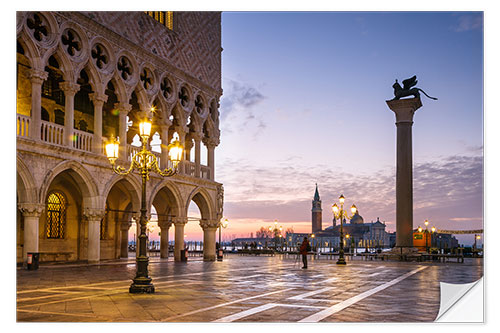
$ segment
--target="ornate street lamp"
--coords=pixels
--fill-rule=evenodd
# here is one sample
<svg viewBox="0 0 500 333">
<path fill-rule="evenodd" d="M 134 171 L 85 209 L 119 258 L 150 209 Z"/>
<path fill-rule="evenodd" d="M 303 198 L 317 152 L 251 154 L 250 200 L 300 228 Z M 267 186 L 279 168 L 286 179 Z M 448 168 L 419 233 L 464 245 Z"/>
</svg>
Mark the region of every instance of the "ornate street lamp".
<svg viewBox="0 0 500 333">
<path fill-rule="evenodd" d="M 219 247 L 217 255 L 217 259 L 218 261 L 222 261 L 223 259 L 223 250 L 221 240 L 221 232 L 222 228 L 227 228 L 228 224 L 229 223 L 227 218 L 223 221 L 219 221 Z"/>
<path fill-rule="evenodd" d="M 183 147 L 177 139 L 168 146 L 170 159 L 173 161 L 173 168 L 168 168 L 164 170 L 160 170 L 158 166 L 156 156 L 146 149 L 151 132 L 151 122 L 146 121 L 139 123 L 140 135 L 142 142 L 142 150 L 136 153 L 132 158 L 130 166 L 128 170 L 120 166 L 114 165 L 118 158 L 119 142 L 112 138 L 112 141 L 106 145 L 106 153 L 114 172 L 120 175 L 126 175 L 136 169 L 140 172 L 142 180 L 141 213 L 140 218 L 139 252 L 136 261 L 136 275 L 129 289 L 129 293 L 154 293 L 154 286 L 151 282 L 152 280 L 148 275 L 148 259 L 146 249 L 146 227 L 148 222 L 146 215 L 146 183 L 149 178 L 150 171 L 153 171 L 164 177 L 169 177 L 176 174 L 178 165 L 181 160 L 182 156 Z"/>
<path fill-rule="evenodd" d="M 346 263 L 344 256 L 344 244 L 343 227 L 343 219 L 346 218 L 350 219 L 356 214 L 357 210 L 356 206 L 354 204 L 351 206 L 351 210 L 352 216 L 348 216 L 343 207 L 345 199 L 343 195 L 339 196 L 340 209 L 335 202 L 333 206 L 332 205 L 332 210 L 333 214 L 336 219 L 340 219 L 340 241 L 339 258 L 337 264 L 345 265 Z"/>
</svg>

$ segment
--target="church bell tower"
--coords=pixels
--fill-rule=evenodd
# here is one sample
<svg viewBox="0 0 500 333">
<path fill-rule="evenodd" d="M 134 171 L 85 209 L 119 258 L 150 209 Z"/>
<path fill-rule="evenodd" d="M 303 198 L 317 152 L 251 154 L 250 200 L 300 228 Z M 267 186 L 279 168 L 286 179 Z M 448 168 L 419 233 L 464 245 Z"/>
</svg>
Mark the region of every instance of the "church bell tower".
<svg viewBox="0 0 500 333">
<path fill-rule="evenodd" d="M 316 188 L 314 196 L 314 200 L 312 202 L 312 233 L 323 230 L 322 229 L 322 213 L 321 202 L 318 190 L 317 184 L 316 183 Z"/>
</svg>

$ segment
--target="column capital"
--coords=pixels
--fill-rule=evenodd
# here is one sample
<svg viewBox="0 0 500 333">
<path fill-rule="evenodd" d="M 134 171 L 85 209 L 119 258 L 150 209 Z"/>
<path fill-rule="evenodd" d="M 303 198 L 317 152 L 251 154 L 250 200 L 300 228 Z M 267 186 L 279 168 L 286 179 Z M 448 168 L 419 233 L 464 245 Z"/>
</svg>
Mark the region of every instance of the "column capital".
<svg viewBox="0 0 500 333">
<path fill-rule="evenodd" d="M 29 72 L 29 79 L 30 79 L 32 83 L 36 83 L 41 84 L 48 78 L 48 72 L 47 72 L 43 70 L 31 69 Z"/>
<path fill-rule="evenodd" d="M 163 220 L 165 221 L 158 221 L 158 225 L 163 231 L 163 229 L 167 229 L 167 230 L 171 227 L 173 223 L 169 221 Z"/>
<path fill-rule="evenodd" d="M 176 218 L 173 218 L 173 224 L 176 225 L 183 225 L 187 224 L 188 220 L 187 217 L 180 217 Z"/>
<path fill-rule="evenodd" d="M 200 219 L 200 226 L 201 226 L 203 230 L 208 229 L 217 229 L 219 226 L 219 221 L 215 220 Z"/>
<path fill-rule="evenodd" d="M 121 114 L 121 112 L 125 112 L 127 113 L 131 111 L 132 109 L 132 105 L 128 103 L 115 103 L 114 106 L 114 108 L 118 110 Z"/>
<path fill-rule="evenodd" d="M 125 221 L 127 222 L 122 222 L 120 225 L 120 230 L 123 231 L 128 231 L 132 224 L 130 221 Z"/>
<path fill-rule="evenodd" d="M 83 217 L 89 221 L 100 221 L 105 216 L 106 212 L 104 209 L 88 208 L 84 208 L 83 211 Z"/>
<path fill-rule="evenodd" d="M 80 87 L 80 85 L 75 83 L 65 81 L 59 83 L 59 87 L 63 90 L 66 96 L 73 96 L 79 91 Z"/>
<path fill-rule="evenodd" d="M 39 217 L 45 207 L 46 206 L 42 204 L 28 203 L 19 203 L 18 206 L 19 209 L 22 213 L 24 217 Z"/>
<path fill-rule="evenodd" d="M 94 104 L 99 103 L 104 103 L 108 100 L 108 96 L 106 94 L 98 93 L 94 93 L 96 92 L 89 94 L 89 98 L 92 100 Z"/>
<path fill-rule="evenodd" d="M 218 146 L 220 142 L 219 138 L 209 138 L 205 137 L 204 139 L 203 137 L 203 142 L 207 148 L 208 149 L 213 149 L 217 146 Z"/>
<path fill-rule="evenodd" d="M 386 101 L 389 108 L 395 113 L 396 119 L 396 124 L 401 123 L 413 123 L 413 116 L 416 110 L 420 108 L 422 105 L 420 97 L 414 97 L 416 98 L 393 100 Z"/>
</svg>

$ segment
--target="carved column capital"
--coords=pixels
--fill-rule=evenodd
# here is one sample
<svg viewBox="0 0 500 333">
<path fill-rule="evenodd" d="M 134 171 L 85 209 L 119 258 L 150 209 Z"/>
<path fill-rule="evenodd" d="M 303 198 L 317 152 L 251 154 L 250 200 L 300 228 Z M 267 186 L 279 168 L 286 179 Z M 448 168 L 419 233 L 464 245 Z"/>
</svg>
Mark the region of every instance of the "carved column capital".
<svg viewBox="0 0 500 333">
<path fill-rule="evenodd" d="M 120 225 L 120 230 L 123 231 L 128 231 L 132 224 L 131 222 L 122 222 Z"/>
<path fill-rule="evenodd" d="M 187 217 L 177 217 L 179 218 L 174 218 L 173 220 L 173 224 L 176 225 L 183 225 L 187 224 L 188 221 Z"/>
<path fill-rule="evenodd" d="M 73 96 L 79 91 L 80 87 L 81 86 L 75 83 L 64 81 L 66 82 L 60 82 L 59 85 L 60 89 L 64 90 L 65 96 Z"/>
<path fill-rule="evenodd" d="M 42 84 L 48 77 L 48 72 L 42 70 L 32 69 L 31 69 L 29 73 L 29 79 L 30 79 L 32 83 Z"/>
<path fill-rule="evenodd" d="M 414 98 L 406 99 L 392 100 L 386 101 L 389 108 L 395 113 L 396 119 L 396 124 L 403 123 L 413 123 L 413 116 L 416 110 L 422 106 L 421 99 L 418 97 Z"/>
<path fill-rule="evenodd" d="M 213 149 L 218 146 L 220 142 L 219 138 L 205 138 L 207 137 L 203 138 L 203 142 L 207 148 L 208 149 Z"/>
<path fill-rule="evenodd" d="M 94 105 L 100 103 L 98 104 L 103 104 L 108 100 L 108 96 L 106 94 L 96 93 L 91 93 L 90 95 L 89 93 L 89 98 L 93 101 Z"/>
<path fill-rule="evenodd" d="M 25 203 L 19 203 L 18 206 L 19 209 L 22 213 L 24 217 L 39 217 L 44 209 L 44 205 L 43 204 Z"/>
<path fill-rule="evenodd" d="M 219 221 L 217 220 L 213 220 L 201 219 L 200 222 L 200 226 L 201 226 L 203 230 L 208 229 L 217 229 L 219 226 Z"/>
<path fill-rule="evenodd" d="M 122 112 L 128 114 L 132 109 L 132 105 L 128 103 L 115 103 L 114 106 L 114 108 L 118 110 L 121 114 Z"/>
<path fill-rule="evenodd" d="M 167 230 L 171 227 L 173 223 L 169 221 L 165 221 L 167 220 L 163 221 L 159 221 L 158 223 L 158 227 L 159 226 L 161 230 Z"/>
<path fill-rule="evenodd" d="M 83 210 L 83 214 L 82 214 L 84 218 L 85 219 L 89 221 L 100 221 L 105 216 L 106 212 L 104 209 L 88 208 L 84 208 Z"/>
</svg>

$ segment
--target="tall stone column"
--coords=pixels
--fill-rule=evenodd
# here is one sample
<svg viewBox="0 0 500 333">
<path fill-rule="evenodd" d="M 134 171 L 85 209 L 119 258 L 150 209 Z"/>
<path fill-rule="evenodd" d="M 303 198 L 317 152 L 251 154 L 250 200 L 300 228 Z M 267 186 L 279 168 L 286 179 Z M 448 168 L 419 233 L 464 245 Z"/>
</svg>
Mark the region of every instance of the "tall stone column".
<svg viewBox="0 0 500 333">
<path fill-rule="evenodd" d="M 42 70 L 38 70 L 32 69 L 29 74 L 29 79 L 30 77 L 32 87 L 31 100 L 31 117 L 29 131 L 29 135 L 33 140 L 38 141 L 40 140 L 41 128 L 41 90 L 43 82 L 47 79 L 48 73 Z"/>
<path fill-rule="evenodd" d="M 24 219 L 24 235 L 23 256 L 23 260 L 26 261 L 28 252 L 39 252 L 39 219 L 42 212 L 44 208 L 44 204 L 37 204 L 26 203 L 18 205 L 23 215 Z"/>
<path fill-rule="evenodd" d="M 202 133 L 196 132 L 192 133 L 193 141 L 194 139 L 195 155 L 195 177 L 196 177 L 200 178 L 201 174 L 201 140 L 203 136 Z"/>
<path fill-rule="evenodd" d="M 104 218 L 105 214 L 105 210 L 99 209 L 94 209 L 86 208 L 83 213 L 84 217 L 88 222 L 88 254 L 87 259 L 89 263 L 98 263 L 100 259 L 100 221 Z"/>
<path fill-rule="evenodd" d="M 207 148 L 208 154 L 207 159 L 207 163 L 210 170 L 210 180 L 215 180 L 215 159 L 214 152 L 215 148 L 219 143 L 218 139 L 210 138 L 205 138 L 203 141 L 204 143 Z"/>
<path fill-rule="evenodd" d="M 190 134 L 186 136 L 184 145 L 185 149 L 185 159 L 186 161 L 190 161 L 191 159 L 191 151 L 194 145 L 193 144 L 192 135 Z"/>
<path fill-rule="evenodd" d="M 73 145 L 74 118 L 74 98 L 75 94 L 79 91 L 80 86 L 77 84 L 69 82 L 61 82 L 59 85 L 62 90 L 64 91 L 65 95 L 65 125 L 63 143 L 65 146 L 72 147 Z"/>
<path fill-rule="evenodd" d="M 207 220 L 201 219 L 200 224 L 204 232 L 203 245 L 203 261 L 216 261 L 216 231 L 219 225 L 218 221 L 214 220 Z"/>
<path fill-rule="evenodd" d="M 388 106 L 395 113 L 396 119 L 397 135 L 396 154 L 397 156 L 396 171 L 396 247 L 409 248 L 413 248 L 413 198 L 412 175 L 412 134 L 413 116 L 416 110 L 422 106 L 420 98 L 413 98 L 409 99 L 393 100 L 386 101 Z"/>
<path fill-rule="evenodd" d="M 118 136 L 120 140 L 119 147 L 119 159 L 124 160 L 128 160 L 127 151 L 127 114 L 132 110 L 132 105 L 128 103 L 117 103 L 113 105 L 119 112 L 119 127 Z"/>
<path fill-rule="evenodd" d="M 182 146 L 185 147 L 186 131 L 181 127 L 176 125 L 175 130 L 179 136 L 179 140 Z M 186 148 L 185 148 L 183 154 L 183 160 L 179 163 L 178 168 L 178 172 L 179 174 L 183 174 L 184 172 L 184 163 L 186 159 Z"/>
<path fill-rule="evenodd" d="M 160 125 L 161 150 L 160 163 L 160 167 L 162 170 L 168 167 L 168 161 L 170 160 L 168 146 L 170 142 L 169 137 L 169 125 Z"/>
<path fill-rule="evenodd" d="M 94 153 L 99 154 L 103 154 L 102 131 L 102 109 L 105 102 L 107 101 L 108 97 L 106 94 L 93 93 L 88 95 L 93 102 L 94 108 L 94 124 L 93 145 L 93 149 Z"/>
<path fill-rule="evenodd" d="M 169 228 L 171 227 L 172 223 L 172 222 L 166 219 L 164 220 L 160 220 L 158 224 L 160 228 L 160 234 L 161 232 L 160 239 L 160 258 L 168 258 L 169 252 L 168 253 L 169 245 Z"/>
<path fill-rule="evenodd" d="M 128 234 L 131 224 L 131 222 L 126 221 L 128 222 L 122 222 L 120 225 L 121 238 L 120 249 L 120 258 L 127 258 L 128 256 Z"/>
<path fill-rule="evenodd" d="M 181 257 L 180 255 L 180 251 L 184 248 L 184 227 L 187 222 L 187 218 L 177 218 L 174 222 L 175 229 L 175 233 L 174 254 L 174 260 L 176 261 L 180 261 Z"/>
</svg>

